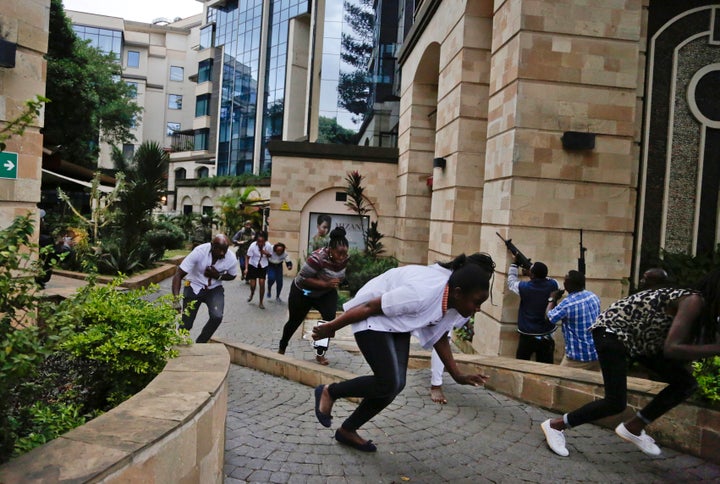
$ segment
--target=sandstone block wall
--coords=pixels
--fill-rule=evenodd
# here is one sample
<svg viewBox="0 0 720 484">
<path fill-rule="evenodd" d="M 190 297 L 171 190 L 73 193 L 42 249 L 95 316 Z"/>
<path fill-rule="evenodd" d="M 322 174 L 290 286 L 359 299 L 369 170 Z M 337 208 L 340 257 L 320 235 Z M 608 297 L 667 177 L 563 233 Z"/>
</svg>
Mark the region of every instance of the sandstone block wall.
<svg viewBox="0 0 720 484">
<path fill-rule="evenodd" d="M 180 356 L 170 361 L 162 372 L 141 392 L 112 410 L 48 443 L 0 467 L 0 483 L 92 482 L 118 483 L 123 482 L 187 482 L 222 483 L 227 405 L 227 377 L 230 361 L 228 352 L 223 345 L 201 344 L 180 348 Z"/>
<path fill-rule="evenodd" d="M 43 57 L 47 51 L 50 0 L 4 0 L 2 6 L 2 14 L 0 18 L 0 38 L 17 44 L 15 67 L 11 68 L 0 67 L 0 126 L 17 118 L 23 112 L 26 100 L 32 100 L 38 95 L 45 96 L 46 62 Z M 17 179 L 0 178 L 0 227 L 7 227 L 15 217 L 35 211 L 40 198 L 40 185 L 42 161 L 42 135 L 39 131 L 43 124 L 42 112 L 40 117 L 28 127 L 23 136 L 14 136 L 8 140 L 5 151 L 18 154 Z"/>
</svg>

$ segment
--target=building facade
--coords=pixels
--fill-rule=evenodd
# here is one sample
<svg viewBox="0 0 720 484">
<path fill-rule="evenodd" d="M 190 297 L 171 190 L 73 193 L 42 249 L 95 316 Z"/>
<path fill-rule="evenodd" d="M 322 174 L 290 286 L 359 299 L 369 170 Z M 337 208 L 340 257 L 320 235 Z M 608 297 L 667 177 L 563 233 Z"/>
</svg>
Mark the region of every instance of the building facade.
<svg viewBox="0 0 720 484">
<path fill-rule="evenodd" d="M 135 88 L 136 95 L 135 102 L 144 110 L 131 131 L 136 140 L 121 147 L 126 157 L 131 157 L 138 145 L 145 141 L 154 141 L 168 149 L 172 148 L 173 134 L 193 129 L 197 104 L 194 76 L 198 75 L 197 47 L 199 43 L 200 14 L 171 22 L 160 20 L 153 24 L 125 20 L 121 18 L 67 10 L 66 14 L 70 18 L 76 35 L 105 52 L 115 54 L 122 67 L 122 80 Z M 107 144 L 102 144 L 98 166 L 102 168 L 112 168 L 111 151 Z"/>
</svg>

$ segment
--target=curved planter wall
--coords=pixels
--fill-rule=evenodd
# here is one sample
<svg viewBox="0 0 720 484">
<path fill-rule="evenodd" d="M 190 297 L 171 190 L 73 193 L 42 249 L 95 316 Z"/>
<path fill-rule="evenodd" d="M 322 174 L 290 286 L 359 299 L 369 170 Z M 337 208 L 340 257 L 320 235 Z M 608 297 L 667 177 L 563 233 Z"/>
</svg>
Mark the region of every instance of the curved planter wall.
<svg viewBox="0 0 720 484">
<path fill-rule="evenodd" d="M 164 370 L 142 391 L 114 409 L 46 444 L 0 467 L 0 483 L 64 482 L 82 483 L 97 482 L 189 482 L 222 483 L 226 415 L 227 411 L 227 378 L 230 361 L 228 352 L 223 344 L 200 344 L 179 348 L 180 356 L 168 362 Z"/>
</svg>

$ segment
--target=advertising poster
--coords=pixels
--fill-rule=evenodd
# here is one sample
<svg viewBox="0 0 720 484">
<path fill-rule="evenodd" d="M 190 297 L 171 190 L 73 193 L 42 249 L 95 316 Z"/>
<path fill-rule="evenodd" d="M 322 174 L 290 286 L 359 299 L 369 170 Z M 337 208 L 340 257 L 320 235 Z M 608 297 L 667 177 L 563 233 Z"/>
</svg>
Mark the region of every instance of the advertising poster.
<svg viewBox="0 0 720 484">
<path fill-rule="evenodd" d="M 369 217 L 363 217 L 364 220 L 361 228 L 360 217 L 356 215 L 312 212 L 310 215 L 308 235 L 308 251 L 311 252 L 326 245 L 329 241 L 329 237 L 330 231 L 336 227 L 341 226 L 345 229 L 350 248 L 364 250 L 363 241 L 363 230 L 367 230 L 369 223 Z"/>
</svg>

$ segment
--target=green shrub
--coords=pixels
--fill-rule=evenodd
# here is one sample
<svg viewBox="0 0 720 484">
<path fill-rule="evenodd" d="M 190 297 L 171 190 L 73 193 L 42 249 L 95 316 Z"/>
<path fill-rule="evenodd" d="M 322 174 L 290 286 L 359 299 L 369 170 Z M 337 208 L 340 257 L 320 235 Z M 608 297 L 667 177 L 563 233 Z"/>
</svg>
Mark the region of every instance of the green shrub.
<svg viewBox="0 0 720 484">
<path fill-rule="evenodd" d="M 154 223 L 153 228 L 145 235 L 145 239 L 155 254 L 163 254 L 167 250 L 179 249 L 184 247 L 186 239 L 186 235 L 182 228 L 171 221 L 165 220 L 159 220 Z"/>
<path fill-rule="evenodd" d="M 389 270 L 398 266 L 398 260 L 392 257 L 374 257 L 363 253 L 353 248 L 350 252 L 350 256 L 346 270 L 346 276 L 347 288 L 352 296 L 366 283 L 373 278 Z"/>
<path fill-rule="evenodd" d="M 87 362 L 95 369 L 92 384 L 101 390 L 100 400 L 104 399 L 108 408 L 115 406 L 146 386 L 164 367 L 168 359 L 177 356 L 177 350 L 172 346 L 189 343 L 187 331 L 176 331 L 178 316 L 171 303 L 171 296 L 164 296 L 154 301 L 148 301 L 149 294 L 157 290 L 157 286 L 127 291 L 117 290 L 121 280 L 117 280 L 106 286 L 89 286 L 80 290 L 77 296 L 66 304 L 77 308 L 77 331 L 62 342 L 60 348 L 76 358 Z"/>
<path fill-rule="evenodd" d="M 12 426 L 16 432 L 21 431 L 24 435 L 17 438 L 14 447 L 13 456 L 19 456 L 58 437 L 68 431 L 85 423 L 87 419 L 82 413 L 79 405 L 60 402 L 49 403 L 41 402 L 35 402 L 32 406 L 22 411 L 24 415 L 20 418 L 12 417 Z"/>
<path fill-rule="evenodd" d="M 699 385 L 697 393 L 701 399 L 716 404 L 720 403 L 720 356 L 716 356 L 692 363 L 693 374 L 697 380 Z"/>
</svg>

